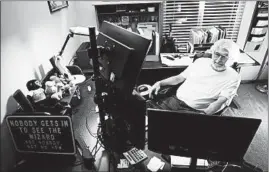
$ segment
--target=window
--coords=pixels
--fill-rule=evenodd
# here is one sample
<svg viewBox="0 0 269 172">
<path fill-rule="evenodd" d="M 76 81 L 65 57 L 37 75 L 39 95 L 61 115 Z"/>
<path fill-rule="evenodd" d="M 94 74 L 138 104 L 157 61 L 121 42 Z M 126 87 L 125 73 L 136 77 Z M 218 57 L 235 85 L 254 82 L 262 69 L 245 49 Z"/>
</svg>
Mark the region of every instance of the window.
<svg viewBox="0 0 269 172">
<path fill-rule="evenodd" d="M 168 0 L 164 1 L 163 12 L 163 27 L 162 31 L 163 37 L 165 34 L 169 34 L 169 24 L 172 24 L 172 35 L 176 40 L 176 45 L 189 41 L 190 35 L 190 30 L 193 28 L 208 28 L 212 26 L 220 26 L 226 29 L 226 38 L 236 41 L 245 5 L 246 1 L 188 1 L 178 0 L 174 1 Z"/>
</svg>

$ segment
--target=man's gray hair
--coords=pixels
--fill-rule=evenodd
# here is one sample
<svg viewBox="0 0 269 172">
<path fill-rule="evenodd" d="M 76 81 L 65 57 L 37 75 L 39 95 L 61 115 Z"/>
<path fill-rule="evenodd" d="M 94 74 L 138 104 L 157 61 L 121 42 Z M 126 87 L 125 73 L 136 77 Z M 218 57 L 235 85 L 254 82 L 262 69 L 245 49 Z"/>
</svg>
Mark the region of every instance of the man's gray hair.
<svg viewBox="0 0 269 172">
<path fill-rule="evenodd" d="M 232 44 L 233 44 L 232 40 L 226 39 L 221 39 L 217 41 L 216 41 L 212 47 L 213 52 L 217 50 L 221 50 L 220 49 L 224 50 L 228 52 L 228 57 L 231 53 L 232 49 Z"/>
<path fill-rule="evenodd" d="M 237 61 L 238 57 L 240 54 L 239 47 L 233 40 L 229 39 L 221 39 L 217 41 L 211 46 L 210 50 L 205 51 L 209 53 L 214 53 L 215 50 L 224 49 L 228 51 L 228 54 L 229 58 L 226 64 L 229 66 L 230 66 L 235 62 Z"/>
</svg>

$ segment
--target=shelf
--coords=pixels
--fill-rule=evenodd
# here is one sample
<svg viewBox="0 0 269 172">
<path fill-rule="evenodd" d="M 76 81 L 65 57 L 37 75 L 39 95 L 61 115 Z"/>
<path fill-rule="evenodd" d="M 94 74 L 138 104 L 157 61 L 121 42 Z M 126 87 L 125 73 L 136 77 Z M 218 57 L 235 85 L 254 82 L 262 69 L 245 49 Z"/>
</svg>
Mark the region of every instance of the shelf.
<svg viewBox="0 0 269 172">
<path fill-rule="evenodd" d="M 267 34 L 265 33 L 263 34 L 250 34 L 250 37 L 263 37 Z"/>
<path fill-rule="evenodd" d="M 111 13 L 98 13 L 98 15 L 158 15 L 158 12 L 113 12 Z"/>
<path fill-rule="evenodd" d="M 254 26 L 251 28 L 268 28 L 268 25 L 264 26 Z"/>
<path fill-rule="evenodd" d="M 264 20 L 268 20 L 268 16 L 263 16 L 265 17 L 261 16 L 257 16 L 257 19 Z"/>
<path fill-rule="evenodd" d="M 93 5 L 95 6 L 110 5 L 122 5 L 122 4 L 126 5 L 141 4 L 150 4 L 155 3 L 159 4 L 163 2 L 164 1 L 126 1 L 110 2 L 104 2 L 100 1 L 102 2 L 94 2 Z"/>
</svg>

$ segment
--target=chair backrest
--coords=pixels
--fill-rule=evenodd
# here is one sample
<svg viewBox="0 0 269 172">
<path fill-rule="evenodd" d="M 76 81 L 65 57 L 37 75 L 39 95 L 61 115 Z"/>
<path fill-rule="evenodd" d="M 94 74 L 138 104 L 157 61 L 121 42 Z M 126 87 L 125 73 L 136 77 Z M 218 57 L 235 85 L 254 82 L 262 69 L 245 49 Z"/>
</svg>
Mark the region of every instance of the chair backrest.
<svg viewBox="0 0 269 172">
<path fill-rule="evenodd" d="M 14 98 L 18 103 L 21 107 L 24 112 L 34 112 L 35 110 L 32 104 L 26 97 L 20 89 L 18 89 L 18 91 L 17 89 L 13 95 Z"/>
</svg>

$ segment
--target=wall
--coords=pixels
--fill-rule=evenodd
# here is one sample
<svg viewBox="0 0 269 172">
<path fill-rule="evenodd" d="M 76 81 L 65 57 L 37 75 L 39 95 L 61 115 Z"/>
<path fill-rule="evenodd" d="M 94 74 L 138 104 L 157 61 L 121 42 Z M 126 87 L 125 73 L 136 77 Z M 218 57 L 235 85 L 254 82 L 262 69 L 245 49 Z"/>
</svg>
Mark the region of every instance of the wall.
<svg viewBox="0 0 269 172">
<path fill-rule="evenodd" d="M 241 49 L 244 49 L 244 46 L 247 39 L 248 29 L 245 28 L 250 28 L 251 21 L 255 7 L 256 3 L 256 1 L 247 1 L 240 27 L 240 30 L 238 36 L 237 43 Z M 240 72 L 242 79 L 243 80 L 247 81 L 256 79 L 261 65 L 257 66 L 243 67 Z M 267 36 L 266 34 L 265 39 L 259 51 L 255 52 L 250 52 L 246 51 L 247 53 L 261 64 L 262 64 L 263 59 L 265 56 L 266 51 L 268 48 L 268 30 L 267 32 Z M 259 78 L 260 79 L 268 79 L 268 66 L 266 66 L 263 72 Z"/>
<path fill-rule="evenodd" d="M 85 1 L 77 1 L 76 3 L 77 11 L 76 11 L 78 26 L 89 27 L 96 27 L 97 29 L 97 20 L 95 12 L 94 5 L 92 5 L 98 1 L 93 1 L 89 2 Z M 80 37 L 77 39 L 81 42 L 89 41 L 89 37 Z"/>
<path fill-rule="evenodd" d="M 15 150 L 8 130 L 4 118 L 6 115 L 11 113 L 17 108 L 17 104 L 11 95 L 18 89 L 21 89 L 25 94 L 27 93 L 26 82 L 31 79 L 41 79 L 44 73 L 45 73 L 52 68 L 52 67 L 48 59 L 59 52 L 63 44 L 68 33 L 68 28 L 74 26 L 87 26 L 89 25 L 96 26 L 95 15 L 91 2 L 81 2 L 69 1 L 69 7 L 56 12 L 52 14 L 50 14 L 47 1 L 34 2 L 26 1 L 12 1 L 14 2 L 3 1 L 1 4 L 1 84 L 1 155 L 1 171 L 5 172 L 13 167 L 18 158 Z M 66 64 L 69 62 L 82 40 L 71 38 L 68 43 L 64 52 L 63 57 Z"/>
</svg>

